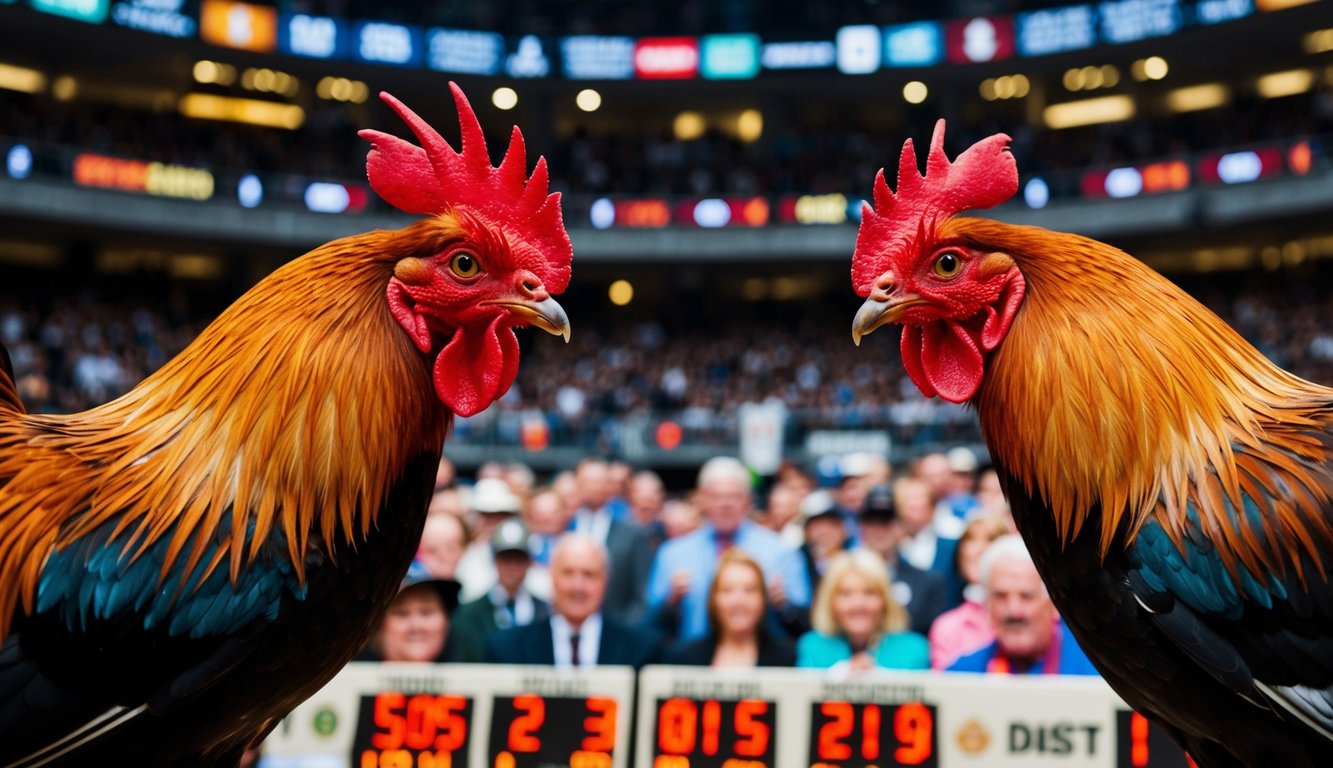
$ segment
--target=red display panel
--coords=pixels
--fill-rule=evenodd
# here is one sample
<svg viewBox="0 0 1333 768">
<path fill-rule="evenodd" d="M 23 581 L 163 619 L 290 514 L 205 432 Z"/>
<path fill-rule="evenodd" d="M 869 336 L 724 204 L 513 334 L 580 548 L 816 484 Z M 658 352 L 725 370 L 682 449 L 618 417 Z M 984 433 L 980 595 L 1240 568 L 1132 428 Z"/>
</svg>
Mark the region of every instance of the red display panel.
<svg viewBox="0 0 1333 768">
<path fill-rule="evenodd" d="M 472 700 L 462 696 L 425 693 L 407 694 L 396 692 L 383 692 L 372 696 L 362 696 L 351 755 L 351 765 L 357 768 L 449 768 L 466 765 L 472 714 Z"/>
<path fill-rule="evenodd" d="M 870 768 L 874 766 L 909 766 L 927 768 L 938 768 L 936 707 L 919 702 L 896 704 L 856 703 L 841 701 L 827 701 L 813 704 L 808 755 L 810 768 Z"/>
<path fill-rule="evenodd" d="M 1116 713 L 1117 746 L 1117 768 L 1195 768 L 1194 762 L 1188 758 L 1182 749 L 1161 729 L 1139 714 L 1128 710 L 1121 710 Z"/>
<path fill-rule="evenodd" d="M 532 693 L 509 697 L 496 697 L 494 701 L 486 763 L 489 768 L 538 768 L 554 765 L 576 768 L 611 768 L 616 747 L 618 706 L 615 699 L 604 697 L 571 698 L 567 697 L 542 697 Z"/>
<path fill-rule="evenodd" d="M 777 702 L 754 699 L 736 700 L 673 698 L 657 698 L 652 768 L 774 768 Z"/>
</svg>

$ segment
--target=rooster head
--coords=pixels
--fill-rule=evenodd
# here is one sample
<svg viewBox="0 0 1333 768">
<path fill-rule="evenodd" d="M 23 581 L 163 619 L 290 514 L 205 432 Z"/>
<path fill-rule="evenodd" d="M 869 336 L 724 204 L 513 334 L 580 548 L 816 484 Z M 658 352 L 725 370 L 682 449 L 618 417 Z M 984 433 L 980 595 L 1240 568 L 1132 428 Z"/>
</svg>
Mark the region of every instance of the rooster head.
<svg viewBox="0 0 1333 768">
<path fill-rule="evenodd" d="M 380 96 L 411 128 L 421 146 L 372 129 L 359 132 L 373 145 L 367 159 L 367 175 L 374 190 L 388 202 L 409 213 L 431 215 L 431 237 L 422 238 L 424 252 L 398 259 L 386 291 L 390 312 L 424 355 L 437 351 L 433 372 L 434 387 L 441 401 L 458 415 L 472 416 L 506 393 L 517 374 L 519 351 L 513 327 L 532 325 L 569 340 L 569 318 L 551 295 L 563 292 L 570 279 L 572 248 L 562 220 L 559 193 L 548 194 L 548 171 L 543 157 L 528 177 L 523 137 L 516 126 L 500 166 L 492 166 L 481 127 L 460 87 L 450 82 L 460 121 L 461 151 L 456 151 L 431 126 L 387 92 Z"/>
<path fill-rule="evenodd" d="M 901 354 L 909 375 L 923 394 L 959 403 L 971 399 L 980 387 L 986 355 L 1002 341 L 1022 301 L 1026 284 L 1014 260 L 1008 254 L 980 249 L 950 235 L 945 221 L 963 210 L 992 207 L 1010 198 L 1017 190 L 1018 174 L 1007 136 L 999 133 L 975 144 L 951 162 L 943 151 L 944 120 L 936 124 L 923 176 L 919 171 L 912 141 L 908 139 L 901 152 L 896 194 L 888 188 L 883 169 L 876 175 L 872 206 L 864 202 L 852 268 L 853 288 L 867 299 L 855 317 L 852 333 L 858 345 L 862 336 L 888 323 L 902 323 Z"/>
</svg>

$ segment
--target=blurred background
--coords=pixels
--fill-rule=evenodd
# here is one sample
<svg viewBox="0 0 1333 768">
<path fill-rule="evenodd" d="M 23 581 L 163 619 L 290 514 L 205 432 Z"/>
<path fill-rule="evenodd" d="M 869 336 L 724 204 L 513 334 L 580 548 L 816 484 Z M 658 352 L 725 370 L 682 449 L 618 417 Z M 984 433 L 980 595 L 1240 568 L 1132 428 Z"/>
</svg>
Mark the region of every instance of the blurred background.
<svg viewBox="0 0 1333 768">
<path fill-rule="evenodd" d="M 860 207 L 877 169 L 893 165 L 905 137 L 924 143 L 936 118 L 948 119 L 950 154 L 995 131 L 1013 136 L 1023 193 L 986 216 L 1085 233 L 1125 248 L 1198 296 L 1278 362 L 1315 381 L 1333 379 L 1329 278 L 1333 239 L 1333 6 L 1284 0 L 1125 0 L 1082 6 L 1055 1 L 963 0 L 932 4 L 868 0 L 847 3 L 516 0 L 489 3 L 328 0 L 240 3 L 221 0 L 0 0 L 0 334 L 17 359 L 26 401 L 35 410 L 74 411 L 124 392 L 181 347 L 218 311 L 275 266 L 332 237 L 411 221 L 378 200 L 365 182 L 362 127 L 407 133 L 374 94 L 390 90 L 452 139 L 458 130 L 445 83 L 458 80 L 474 103 L 497 156 L 515 123 L 549 164 L 576 250 L 575 280 L 564 302 L 574 322 L 573 349 L 527 336 L 519 382 L 502 402 L 458 426 L 447 450 L 465 472 L 490 459 L 524 462 L 541 473 L 567 468 L 590 452 L 662 471 L 679 485 L 710 455 L 739 452 L 745 433 L 781 435 L 781 458 L 812 465 L 824 454 L 870 449 L 898 461 L 955 444 L 982 449 L 970 413 L 918 395 L 897 364 L 893 330 L 852 347 L 847 326 L 857 305 L 847 273 Z"/>
</svg>

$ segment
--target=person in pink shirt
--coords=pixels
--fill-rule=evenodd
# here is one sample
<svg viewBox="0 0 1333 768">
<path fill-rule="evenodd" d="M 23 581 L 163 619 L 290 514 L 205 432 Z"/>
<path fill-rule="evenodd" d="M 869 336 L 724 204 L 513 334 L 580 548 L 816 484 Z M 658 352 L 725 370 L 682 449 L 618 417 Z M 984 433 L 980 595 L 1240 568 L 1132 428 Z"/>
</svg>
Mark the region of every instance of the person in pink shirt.
<svg viewBox="0 0 1333 768">
<path fill-rule="evenodd" d="M 980 562 L 982 553 L 995 540 L 1009 532 L 1004 518 L 993 515 L 985 515 L 973 519 L 964 529 L 956 551 L 956 565 L 966 585 L 963 590 L 963 604 L 936 617 L 929 631 L 931 668 L 937 670 L 943 670 L 958 658 L 988 645 L 995 637 L 984 601 L 984 588 L 980 583 Z"/>
</svg>

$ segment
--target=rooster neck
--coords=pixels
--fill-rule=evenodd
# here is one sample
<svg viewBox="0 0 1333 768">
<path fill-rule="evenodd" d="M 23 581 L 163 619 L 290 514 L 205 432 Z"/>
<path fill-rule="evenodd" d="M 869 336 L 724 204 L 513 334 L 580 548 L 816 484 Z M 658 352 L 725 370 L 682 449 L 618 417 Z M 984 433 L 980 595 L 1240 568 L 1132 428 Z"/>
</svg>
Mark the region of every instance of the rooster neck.
<svg viewBox="0 0 1333 768">
<path fill-rule="evenodd" d="M 1074 540 L 1094 514 L 1104 557 L 1118 536 L 1127 544 L 1157 506 L 1179 510 L 1204 477 L 1232 464 L 1233 446 L 1258 444 L 1265 423 L 1274 419 L 1315 425 L 1318 411 L 1333 399 L 1333 392 L 1301 380 L 1274 366 L 1220 319 L 1161 276 L 1117 249 L 1082 237 L 988 222 L 968 225 L 966 235 L 983 247 L 1010 253 L 1027 279 L 1027 295 L 1009 333 L 989 361 L 984 383 L 975 401 L 990 451 L 1030 496 L 1041 499 L 1053 516 L 1062 543 Z"/>
<path fill-rule="evenodd" d="M 308 556 L 327 557 L 369 539 L 391 490 L 418 456 L 440 453 L 451 416 L 434 394 L 425 360 L 389 315 L 384 292 L 395 260 L 379 240 L 394 233 L 373 233 L 332 243 L 283 266 L 248 292 L 209 326 L 182 353 L 124 397 L 88 412 L 62 417 L 24 417 L 41 450 L 9 453 L 26 467 L 10 467 L 0 453 L 0 476 L 16 476 L 35 487 L 47 481 L 80 486 L 58 494 L 65 502 L 52 511 L 47 542 L 59 548 L 110 522 L 133 558 L 164 538 L 171 540 L 167 563 L 178 557 L 207 570 L 230 569 L 232 579 L 279 532 L 298 578 L 303 579 Z M 222 546 L 209 548 L 220 533 Z M 229 531 L 216 530 L 229 518 Z"/>
</svg>

